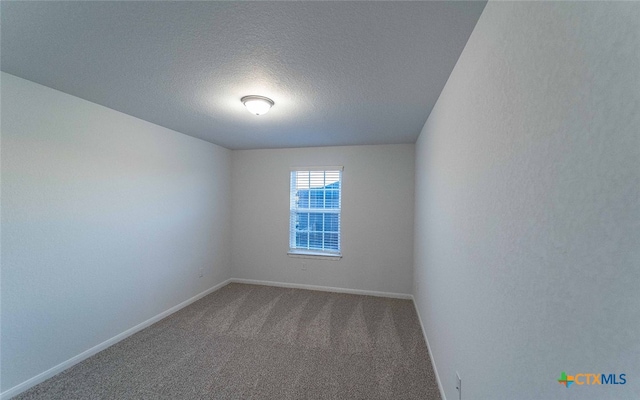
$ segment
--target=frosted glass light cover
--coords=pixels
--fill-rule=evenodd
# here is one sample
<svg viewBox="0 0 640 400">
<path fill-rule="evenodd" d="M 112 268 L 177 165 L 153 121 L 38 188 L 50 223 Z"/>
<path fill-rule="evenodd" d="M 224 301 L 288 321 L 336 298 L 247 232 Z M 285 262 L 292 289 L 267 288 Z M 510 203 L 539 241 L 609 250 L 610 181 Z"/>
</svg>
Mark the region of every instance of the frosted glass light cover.
<svg viewBox="0 0 640 400">
<path fill-rule="evenodd" d="M 241 100 L 249 111 L 253 114 L 258 115 L 262 115 L 268 112 L 273 104 L 273 101 L 265 97 L 259 96 L 244 96 Z"/>
</svg>

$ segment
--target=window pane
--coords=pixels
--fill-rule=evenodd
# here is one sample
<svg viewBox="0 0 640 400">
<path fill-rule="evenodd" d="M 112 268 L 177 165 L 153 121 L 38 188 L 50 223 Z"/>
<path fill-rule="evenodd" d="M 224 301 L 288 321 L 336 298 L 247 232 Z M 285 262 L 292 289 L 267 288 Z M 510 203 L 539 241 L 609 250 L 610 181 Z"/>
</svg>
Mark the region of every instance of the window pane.
<svg viewBox="0 0 640 400">
<path fill-rule="evenodd" d="M 318 249 L 322 249 L 323 247 L 323 234 L 321 233 L 316 233 L 312 232 L 310 233 L 309 234 L 309 248 Z"/>
<path fill-rule="evenodd" d="M 328 208 L 339 208 L 339 191 L 337 190 L 327 190 L 325 194 L 326 198 L 326 203 L 325 207 Z"/>
<path fill-rule="evenodd" d="M 338 234 L 336 233 L 325 233 L 324 236 L 324 245 L 325 249 L 336 250 L 337 252 L 338 248 Z"/>
<path fill-rule="evenodd" d="M 324 171 L 310 171 L 310 182 L 309 187 L 312 188 L 320 188 L 324 186 L 325 185 L 324 176 Z"/>
<path fill-rule="evenodd" d="M 327 213 L 325 214 L 324 215 L 324 231 L 333 232 L 338 232 L 338 214 L 331 213 Z"/>
<path fill-rule="evenodd" d="M 308 171 L 298 171 L 295 173 L 296 181 L 296 185 L 295 189 L 298 190 L 304 190 L 309 189 L 310 178 L 309 173 Z"/>
<path fill-rule="evenodd" d="M 323 231 L 323 213 L 309 213 L 309 230 L 312 231 Z"/>
<path fill-rule="evenodd" d="M 309 224 L 309 213 L 298 213 L 297 215 L 297 219 L 296 230 L 301 231 L 305 230 L 304 231 L 308 230 Z"/>
<path fill-rule="evenodd" d="M 326 171 L 325 176 L 325 186 L 335 186 L 339 185 L 340 175 L 340 171 Z"/>
<path fill-rule="evenodd" d="M 296 247 L 303 248 L 307 248 L 308 246 L 308 233 L 306 232 L 297 232 L 296 235 Z"/>
<path fill-rule="evenodd" d="M 307 190 L 299 190 L 297 193 L 297 208 L 309 208 L 309 191 Z"/>
<path fill-rule="evenodd" d="M 310 192 L 310 207 L 313 208 L 323 208 L 324 204 L 323 191 L 322 189 L 311 189 Z"/>
</svg>

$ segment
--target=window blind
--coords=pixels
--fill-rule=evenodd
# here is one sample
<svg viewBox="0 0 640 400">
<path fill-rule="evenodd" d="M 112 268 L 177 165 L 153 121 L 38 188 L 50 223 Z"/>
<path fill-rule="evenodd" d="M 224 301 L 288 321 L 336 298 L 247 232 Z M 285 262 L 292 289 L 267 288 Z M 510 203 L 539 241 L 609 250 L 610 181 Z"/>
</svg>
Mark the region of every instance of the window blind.
<svg viewBox="0 0 640 400">
<path fill-rule="evenodd" d="M 342 184 L 342 167 L 312 167 L 308 168 L 299 168 L 291 171 L 290 184 L 290 222 L 289 253 L 340 255 L 341 188 Z"/>
</svg>

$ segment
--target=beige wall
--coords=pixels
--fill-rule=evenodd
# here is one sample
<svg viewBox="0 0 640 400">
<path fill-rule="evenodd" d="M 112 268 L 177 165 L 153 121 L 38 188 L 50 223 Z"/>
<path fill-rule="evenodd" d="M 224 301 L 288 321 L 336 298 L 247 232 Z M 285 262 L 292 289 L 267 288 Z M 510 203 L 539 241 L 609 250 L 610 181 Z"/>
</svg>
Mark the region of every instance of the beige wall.
<svg viewBox="0 0 640 400">
<path fill-rule="evenodd" d="M 1 73 L 2 115 L 2 314 L 1 371 L 3 392 L 230 278 L 230 151 L 11 75 Z"/>
<path fill-rule="evenodd" d="M 338 147 L 234 151 L 232 167 L 232 258 L 234 274 L 239 278 L 406 294 L 411 292 L 413 256 L 413 199 L 414 145 L 380 145 Z M 301 166 L 344 166 L 342 202 L 342 259 L 334 261 L 294 258 L 287 255 L 289 234 L 289 168 Z M 301 268 L 306 262 L 306 271 Z"/>
<path fill-rule="evenodd" d="M 640 132 L 640 4 L 615 2 L 490 2 L 486 7 L 416 144 L 416 195 L 415 296 L 447 399 L 458 399 L 454 381 L 456 369 L 462 376 L 462 399 L 640 399 L 640 369 Z M 562 371 L 569 373 L 627 373 L 627 385 L 561 386 L 557 381 Z"/>
</svg>

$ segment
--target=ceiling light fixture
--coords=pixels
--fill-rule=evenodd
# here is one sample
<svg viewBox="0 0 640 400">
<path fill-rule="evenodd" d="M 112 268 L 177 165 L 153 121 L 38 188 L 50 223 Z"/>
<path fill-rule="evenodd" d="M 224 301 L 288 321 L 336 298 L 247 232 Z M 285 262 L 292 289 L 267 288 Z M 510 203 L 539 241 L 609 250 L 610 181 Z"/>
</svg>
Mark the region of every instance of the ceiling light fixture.
<svg viewBox="0 0 640 400">
<path fill-rule="evenodd" d="M 241 97 L 241 101 L 245 106 L 252 114 L 259 115 L 266 114 L 274 104 L 272 100 L 266 97 L 253 95 Z"/>
</svg>

